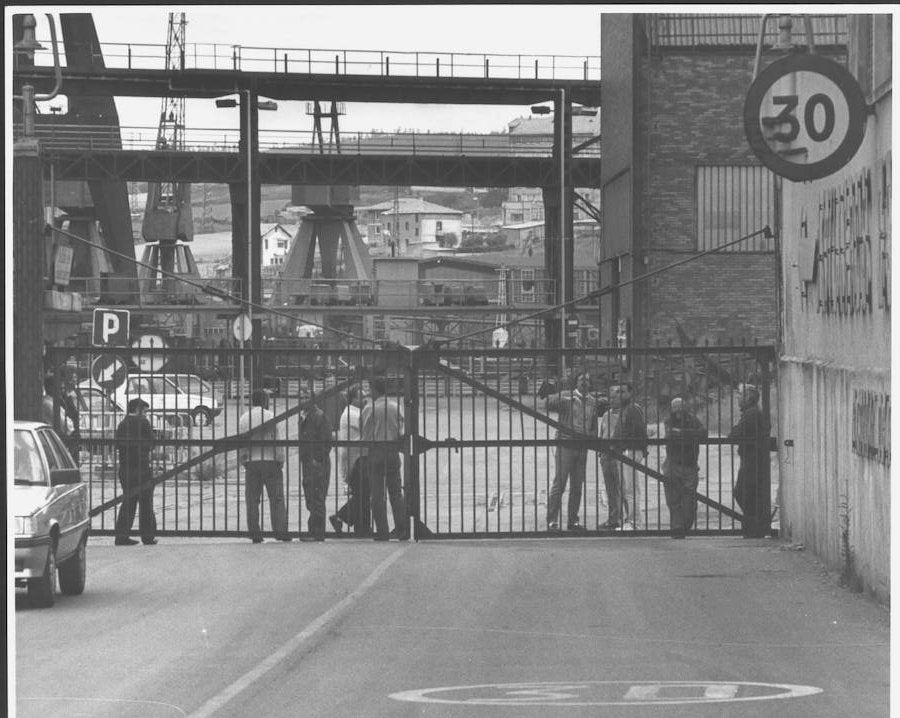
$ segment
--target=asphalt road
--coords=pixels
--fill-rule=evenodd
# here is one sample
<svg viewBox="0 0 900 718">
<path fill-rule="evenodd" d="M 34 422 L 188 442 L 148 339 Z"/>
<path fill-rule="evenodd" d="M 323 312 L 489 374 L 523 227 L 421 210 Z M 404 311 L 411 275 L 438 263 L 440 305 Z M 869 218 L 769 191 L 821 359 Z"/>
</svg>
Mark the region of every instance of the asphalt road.
<svg viewBox="0 0 900 718">
<path fill-rule="evenodd" d="M 889 611 L 840 587 L 809 555 L 773 539 L 691 538 L 685 541 L 626 537 L 401 543 L 352 540 L 283 544 L 274 541 L 162 539 L 157 546 L 114 547 L 107 538 L 90 539 L 87 589 L 81 597 L 59 596 L 53 609 L 31 609 L 22 590 L 15 595 L 15 704 L 19 717 L 106 716 L 115 718 L 341 716 L 567 716 L 777 716 L 859 718 L 889 715 Z"/>
</svg>

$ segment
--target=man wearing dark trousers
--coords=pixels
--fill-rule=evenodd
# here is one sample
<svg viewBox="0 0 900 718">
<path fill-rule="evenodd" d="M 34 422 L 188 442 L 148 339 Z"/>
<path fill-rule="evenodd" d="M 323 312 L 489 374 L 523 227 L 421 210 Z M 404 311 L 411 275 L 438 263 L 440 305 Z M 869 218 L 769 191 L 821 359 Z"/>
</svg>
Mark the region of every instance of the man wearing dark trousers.
<svg viewBox="0 0 900 718">
<path fill-rule="evenodd" d="M 408 519 L 400 473 L 401 465 L 399 453 L 394 446 L 376 445 L 369 446 L 367 458 L 372 513 L 375 525 L 375 540 L 383 541 L 393 537 L 402 541 L 410 538 Z M 365 441 L 394 442 L 403 435 L 403 414 L 398 402 L 386 396 L 386 387 L 383 379 L 377 378 L 371 382 L 371 396 L 360 415 L 361 438 Z M 390 500 L 395 528 L 389 534 L 385 498 L 386 491 Z"/>
<path fill-rule="evenodd" d="M 675 396 L 670 403 L 670 415 L 665 422 L 666 458 L 662 468 L 667 481 L 664 485 L 664 492 L 670 516 L 670 527 L 672 538 L 683 539 L 696 521 L 697 501 L 695 493 L 699 482 L 699 469 L 698 462 L 700 443 L 707 435 L 707 430 L 702 424 L 685 406 L 683 398 Z"/>
<path fill-rule="evenodd" d="M 770 476 L 769 439 L 771 426 L 768 418 L 759 407 L 759 392 L 753 385 L 744 385 L 740 399 L 741 418 L 731 431 L 728 438 L 737 440 L 740 463 L 737 480 L 734 489 L 734 497 L 743 514 L 742 533 L 746 538 L 763 538 L 770 527 L 770 505 L 771 499 Z"/>
<path fill-rule="evenodd" d="M 144 412 L 149 406 L 143 399 L 135 398 L 127 403 L 127 414 L 117 427 L 115 434 L 119 458 L 118 475 L 122 490 L 126 496 L 120 507 L 115 526 L 115 545 L 133 545 L 138 542 L 129 537 L 137 506 L 141 541 L 146 545 L 156 544 L 156 520 L 153 508 L 153 487 L 149 456 L 154 443 L 153 429 Z"/>
<path fill-rule="evenodd" d="M 555 473 L 547 503 L 547 523 L 549 532 L 558 532 L 560 528 L 561 497 L 571 477 L 567 506 L 567 530 L 572 531 L 584 531 L 578 516 L 582 498 L 588 449 L 582 446 L 561 446 L 557 448 L 555 459 Z M 578 434 L 595 437 L 597 430 L 597 421 L 600 411 L 598 400 L 591 394 L 592 380 L 589 372 L 579 372 L 575 380 L 575 388 L 550 395 L 546 401 L 547 410 L 559 412 L 559 423 L 571 428 Z M 558 439 L 570 439 L 574 436 L 559 429 L 556 434 Z"/>
<path fill-rule="evenodd" d="M 308 522 L 308 535 L 299 537 L 301 541 L 325 541 L 326 501 L 331 469 L 330 454 L 333 438 L 331 426 L 323 410 L 314 403 L 311 390 L 303 389 L 301 395 L 301 420 L 299 432 L 300 446 L 299 450 L 303 488 L 306 506 L 309 513 Z"/>
<path fill-rule="evenodd" d="M 269 502 L 272 527 L 277 540 L 290 542 L 291 538 L 287 532 L 287 527 L 282 468 L 285 454 L 284 446 L 265 446 L 253 445 L 241 452 L 241 460 L 245 468 L 245 498 L 248 532 L 253 543 L 263 543 L 260 522 L 260 502 L 264 486 Z M 251 408 L 239 418 L 238 434 L 248 434 L 252 441 L 285 440 L 283 425 L 279 423 L 264 429 L 257 428 L 274 418 L 273 412 L 268 409 L 268 393 L 258 388 L 251 393 Z"/>
</svg>

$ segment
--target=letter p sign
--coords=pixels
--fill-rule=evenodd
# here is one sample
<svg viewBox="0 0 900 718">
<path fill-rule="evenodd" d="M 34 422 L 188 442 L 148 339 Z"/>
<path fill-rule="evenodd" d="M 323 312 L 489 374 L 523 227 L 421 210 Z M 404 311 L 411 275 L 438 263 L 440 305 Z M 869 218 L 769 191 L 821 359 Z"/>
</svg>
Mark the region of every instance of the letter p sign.
<svg viewBox="0 0 900 718">
<path fill-rule="evenodd" d="M 115 310 L 96 308 L 93 314 L 93 346 L 129 346 L 129 334 L 130 314 L 129 310 Z"/>
</svg>

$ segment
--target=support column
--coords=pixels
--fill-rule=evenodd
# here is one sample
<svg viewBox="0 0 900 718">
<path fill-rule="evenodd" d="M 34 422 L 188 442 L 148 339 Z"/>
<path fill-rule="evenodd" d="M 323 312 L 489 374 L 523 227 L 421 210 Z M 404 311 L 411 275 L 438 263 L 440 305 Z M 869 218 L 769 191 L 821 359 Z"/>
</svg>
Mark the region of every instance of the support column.
<svg viewBox="0 0 900 718">
<path fill-rule="evenodd" d="M 15 143 L 14 150 L 13 197 L 13 305 L 12 310 L 14 387 L 14 419 L 40 420 L 43 389 L 43 378 L 44 318 L 43 314 L 44 250 L 41 164 L 37 142 L 25 140 Z"/>
</svg>

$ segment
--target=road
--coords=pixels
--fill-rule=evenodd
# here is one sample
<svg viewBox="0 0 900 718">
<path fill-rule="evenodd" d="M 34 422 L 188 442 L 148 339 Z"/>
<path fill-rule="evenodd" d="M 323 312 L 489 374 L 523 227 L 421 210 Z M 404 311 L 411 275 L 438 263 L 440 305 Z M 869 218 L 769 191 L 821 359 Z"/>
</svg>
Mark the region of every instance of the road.
<svg viewBox="0 0 900 718">
<path fill-rule="evenodd" d="M 60 596 L 52 610 L 31 609 L 22 590 L 15 598 L 17 716 L 93 716 L 114 718 L 341 716 L 629 716 L 776 716 L 859 718 L 888 715 L 889 663 L 889 612 L 840 586 L 809 555 L 774 539 L 706 538 L 582 538 L 384 543 L 352 539 L 254 545 L 242 539 L 162 539 L 157 546 L 114 547 L 108 538 L 90 540 L 87 591 L 80 597 Z"/>
</svg>

